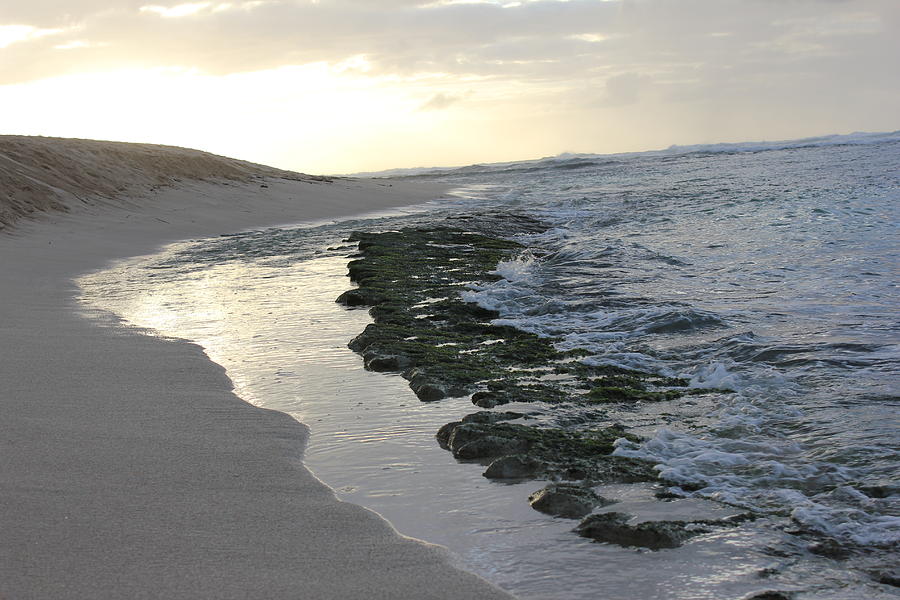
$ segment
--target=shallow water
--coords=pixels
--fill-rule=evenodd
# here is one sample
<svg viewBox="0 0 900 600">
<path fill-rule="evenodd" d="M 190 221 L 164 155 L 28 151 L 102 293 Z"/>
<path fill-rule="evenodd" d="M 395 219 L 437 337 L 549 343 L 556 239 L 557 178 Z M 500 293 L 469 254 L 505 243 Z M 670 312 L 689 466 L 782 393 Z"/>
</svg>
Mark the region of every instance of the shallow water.
<svg viewBox="0 0 900 600">
<path fill-rule="evenodd" d="M 874 582 L 868 573 L 896 565 L 900 523 L 896 482 L 900 452 L 897 425 L 896 225 L 900 183 L 900 135 L 805 146 L 705 149 L 606 157 L 583 156 L 428 174 L 461 186 L 460 199 L 451 208 L 428 207 L 342 223 L 248 233 L 174 245 L 158 255 L 136 259 L 82 279 L 85 301 L 162 334 L 196 341 L 229 372 L 239 395 L 257 404 L 291 413 L 311 428 L 306 464 L 342 498 L 377 510 L 405 534 L 449 546 L 467 567 L 525 598 L 735 598 L 764 589 L 798 590 L 801 598 L 897 598 L 897 588 Z M 458 463 L 433 441 L 437 428 L 475 410 L 466 398 L 421 404 L 399 376 L 366 372 L 345 344 L 369 322 L 365 311 L 342 309 L 333 300 L 349 286 L 345 266 L 351 249 L 340 242 L 351 230 L 392 228 L 486 207 L 535 215 L 554 225 L 548 232 L 521 238 L 534 251 L 497 268 L 505 280 L 469 292 L 468 299 L 501 311 L 503 322 L 560 339 L 559 346 L 591 348 L 591 360 L 688 377 L 697 387 L 729 387 L 739 392 L 644 406 L 612 407 L 598 418 L 625 424 L 649 439 L 643 444 L 621 443 L 617 453 L 652 458 L 668 478 L 692 490 L 683 501 L 660 502 L 643 486 L 611 486 L 602 493 L 623 501 L 611 509 L 657 518 L 730 509 L 709 499 L 759 511 L 768 517 L 731 530 L 700 536 L 679 549 L 645 552 L 588 542 L 570 533 L 575 522 L 547 517 L 529 508 L 526 497 L 542 483 L 501 484 L 481 478 L 482 465 Z M 853 552 L 845 562 L 813 555 L 805 548 L 819 536 L 829 536 Z"/>
</svg>

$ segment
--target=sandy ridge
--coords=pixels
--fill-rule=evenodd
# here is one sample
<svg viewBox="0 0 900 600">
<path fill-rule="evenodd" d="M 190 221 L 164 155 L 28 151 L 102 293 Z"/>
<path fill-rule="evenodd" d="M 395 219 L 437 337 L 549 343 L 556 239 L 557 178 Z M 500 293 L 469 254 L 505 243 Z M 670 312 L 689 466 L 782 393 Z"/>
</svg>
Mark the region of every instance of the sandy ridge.
<svg viewBox="0 0 900 600">
<path fill-rule="evenodd" d="M 0 136 L 0 228 L 11 225 L 20 218 L 42 211 L 67 211 L 81 204 L 91 205 L 110 201 L 127 195 L 179 184 L 185 180 L 207 181 L 220 180 L 244 182 L 255 178 L 274 177 L 300 181 L 326 182 L 330 179 L 287 171 L 191 149 L 160 145 L 28 136 Z"/>
</svg>

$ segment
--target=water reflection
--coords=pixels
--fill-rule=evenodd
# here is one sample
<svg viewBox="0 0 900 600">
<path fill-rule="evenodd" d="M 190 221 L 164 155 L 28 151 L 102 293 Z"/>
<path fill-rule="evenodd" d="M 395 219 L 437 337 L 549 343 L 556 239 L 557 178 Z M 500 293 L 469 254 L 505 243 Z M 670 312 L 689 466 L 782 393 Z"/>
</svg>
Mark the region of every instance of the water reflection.
<svg viewBox="0 0 900 600">
<path fill-rule="evenodd" d="M 588 542 L 570 533 L 575 522 L 547 517 L 529 508 L 526 497 L 543 483 L 497 484 L 482 478 L 480 465 L 457 463 L 434 442 L 434 432 L 442 425 L 472 411 L 467 398 L 422 404 L 398 376 L 367 372 L 345 344 L 370 321 L 366 311 L 340 308 L 333 300 L 347 288 L 345 251 L 325 251 L 301 261 L 265 260 L 206 262 L 199 268 L 182 257 L 204 246 L 175 245 L 162 255 L 135 260 L 81 280 L 86 302 L 121 315 L 131 324 L 202 344 L 211 359 L 225 367 L 240 396 L 260 406 L 288 412 L 312 429 L 304 462 L 343 499 L 371 508 L 389 520 L 401 533 L 447 546 L 457 554 L 465 566 L 525 598 L 735 598 L 757 586 L 757 574 L 773 561 L 758 549 L 778 542 L 779 533 L 763 528 L 747 528 L 710 535 L 676 551 L 642 552 Z M 627 485 L 616 493 L 628 501 Z M 179 267 L 150 269 L 175 262 Z"/>
</svg>

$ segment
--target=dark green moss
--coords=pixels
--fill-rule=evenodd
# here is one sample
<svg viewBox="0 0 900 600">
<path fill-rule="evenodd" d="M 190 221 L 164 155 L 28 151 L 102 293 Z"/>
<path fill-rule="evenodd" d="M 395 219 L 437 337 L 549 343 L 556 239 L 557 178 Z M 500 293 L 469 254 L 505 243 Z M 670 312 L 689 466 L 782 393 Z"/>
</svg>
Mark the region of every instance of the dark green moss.
<svg viewBox="0 0 900 600">
<path fill-rule="evenodd" d="M 683 395 L 683 392 L 677 390 L 655 391 L 647 391 L 633 387 L 607 386 L 599 386 L 591 389 L 587 396 L 593 402 L 603 403 L 610 402 L 656 402 L 675 399 Z"/>
<path fill-rule="evenodd" d="M 591 485 L 606 483 L 628 483 L 655 480 L 656 476 L 652 463 L 639 460 L 611 455 L 615 440 L 622 438 L 637 441 L 636 437 L 615 426 L 577 431 L 558 428 L 540 427 L 501 422 L 506 416 L 494 420 L 488 417 L 491 413 L 481 412 L 482 417 L 446 424 L 436 435 L 442 447 L 451 451 L 456 458 L 489 463 L 484 476 L 490 479 L 515 479 L 532 478 L 584 480 Z"/>
<path fill-rule="evenodd" d="M 553 346 L 553 341 L 509 327 L 492 325 L 489 320 L 499 317 L 498 313 L 462 301 L 459 295 L 467 283 L 488 281 L 496 278 L 492 271 L 501 260 L 510 258 L 523 247 L 514 241 L 449 227 L 433 227 L 374 233 L 355 232 L 348 240 L 358 242 L 361 257 L 348 263 L 349 277 L 360 286 L 341 295 L 338 301 L 350 306 L 368 306 L 375 322 L 349 344 L 351 348 L 367 357 L 367 363 L 379 366 L 404 365 L 403 372 L 421 399 L 436 399 L 450 393 L 472 393 L 477 383 L 511 367 L 528 367 L 558 360 L 560 354 Z"/>
<path fill-rule="evenodd" d="M 736 393 L 735 390 L 727 388 L 693 388 L 684 391 L 684 395 L 696 395 L 719 394 L 732 394 Z"/>
<path fill-rule="evenodd" d="M 495 421 L 485 418 L 478 418 L 450 424 L 440 431 L 438 438 L 442 445 L 453 452 L 455 456 L 473 459 L 494 457 L 509 454 L 507 448 L 515 448 L 517 453 L 525 453 L 531 458 L 545 463 L 566 464 L 608 456 L 614 450 L 614 443 L 619 437 L 638 442 L 638 437 L 629 434 L 619 427 L 596 428 L 577 431 L 546 427 L 541 427 Z M 482 443 L 486 440 L 493 444 Z M 478 446 L 472 446 L 477 441 Z"/>
<path fill-rule="evenodd" d="M 540 230 L 541 225 L 531 219 L 507 215 L 500 217 L 459 218 L 453 221 L 481 231 L 446 226 L 409 228 L 397 231 L 353 233 L 349 241 L 358 242 L 359 252 L 348 265 L 349 276 L 359 287 L 344 293 L 337 301 L 349 306 L 367 307 L 374 321 L 348 345 L 363 356 L 366 369 L 401 372 L 421 401 L 436 401 L 448 396 L 472 395 L 473 404 L 488 409 L 511 403 L 540 403 L 547 407 L 662 401 L 712 391 L 687 389 L 688 381 L 609 365 L 592 365 L 579 360 L 591 354 L 585 349 L 556 350 L 554 340 L 492 322 L 500 313 L 463 301 L 460 295 L 469 285 L 499 280 L 494 270 L 500 261 L 513 258 L 524 247 L 501 236 Z M 590 428 L 592 416 L 567 414 L 558 418 L 555 427 L 505 422 L 522 418 L 523 414 L 484 410 L 441 428 L 437 439 L 458 458 L 489 463 L 486 478 L 537 477 L 627 482 L 655 480 L 651 463 L 611 455 L 615 439 L 639 440 L 620 427 Z"/>
<path fill-rule="evenodd" d="M 572 400 L 571 394 L 557 386 L 537 383 L 520 383 L 517 379 L 492 380 L 486 383 L 487 390 L 476 393 L 472 397 L 473 404 L 486 408 L 516 402 L 541 402 L 549 404 L 557 404 Z"/>
<path fill-rule="evenodd" d="M 593 365 L 574 360 L 570 360 L 555 366 L 555 372 L 559 374 L 569 374 L 583 379 L 601 377 L 627 377 L 638 381 L 647 378 L 655 377 L 653 374 L 611 365 Z M 578 350 L 572 350 L 564 354 L 568 355 L 573 353 L 579 354 Z"/>
</svg>

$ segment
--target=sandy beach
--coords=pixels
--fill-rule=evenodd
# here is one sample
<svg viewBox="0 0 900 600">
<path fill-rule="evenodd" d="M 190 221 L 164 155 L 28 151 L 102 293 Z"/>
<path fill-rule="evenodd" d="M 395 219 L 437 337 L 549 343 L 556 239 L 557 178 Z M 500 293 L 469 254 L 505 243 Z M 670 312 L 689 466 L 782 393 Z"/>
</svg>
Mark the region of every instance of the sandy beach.
<svg viewBox="0 0 900 600">
<path fill-rule="evenodd" d="M 446 550 L 402 537 L 377 514 L 339 500 L 302 465 L 307 428 L 285 414 L 253 407 L 234 395 L 223 369 L 211 362 L 197 345 L 154 337 L 87 318 L 76 300 L 75 277 L 119 259 L 148 253 L 167 242 L 252 228 L 338 217 L 437 199 L 444 191 L 438 187 L 309 177 L 188 150 L 167 147 L 0 136 L 0 400 L 0 598 L 509 598 L 507 594 L 455 566 Z"/>
</svg>

